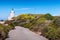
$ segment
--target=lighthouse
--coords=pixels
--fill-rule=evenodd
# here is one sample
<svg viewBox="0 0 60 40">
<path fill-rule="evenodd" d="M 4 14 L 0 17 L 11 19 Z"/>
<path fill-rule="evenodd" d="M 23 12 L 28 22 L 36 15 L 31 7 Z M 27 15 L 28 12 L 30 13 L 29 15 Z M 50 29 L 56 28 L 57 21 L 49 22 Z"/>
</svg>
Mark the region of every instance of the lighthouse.
<svg viewBox="0 0 60 40">
<path fill-rule="evenodd" d="M 8 18 L 8 20 L 14 20 L 12 19 L 15 15 L 15 12 L 13 8 L 12 9 Z"/>
</svg>

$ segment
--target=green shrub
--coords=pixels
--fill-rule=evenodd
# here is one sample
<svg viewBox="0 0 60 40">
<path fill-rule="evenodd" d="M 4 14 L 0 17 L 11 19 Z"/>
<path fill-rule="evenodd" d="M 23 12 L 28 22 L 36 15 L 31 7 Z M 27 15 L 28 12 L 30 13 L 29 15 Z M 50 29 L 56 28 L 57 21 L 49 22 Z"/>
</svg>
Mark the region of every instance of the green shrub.
<svg viewBox="0 0 60 40">
<path fill-rule="evenodd" d="M 55 40 L 60 39 L 60 30 L 59 32 L 60 27 L 59 29 L 56 29 L 52 27 L 47 26 L 49 27 L 44 27 L 43 30 L 42 34 L 50 40 Z"/>
</svg>

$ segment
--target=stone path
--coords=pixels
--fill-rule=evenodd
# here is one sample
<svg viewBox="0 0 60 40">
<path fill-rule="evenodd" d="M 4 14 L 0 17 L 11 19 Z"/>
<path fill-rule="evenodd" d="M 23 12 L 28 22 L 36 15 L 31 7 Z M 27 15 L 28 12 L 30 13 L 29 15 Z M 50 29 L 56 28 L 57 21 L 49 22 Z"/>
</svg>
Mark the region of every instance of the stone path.
<svg viewBox="0 0 60 40">
<path fill-rule="evenodd" d="M 9 34 L 9 38 L 5 39 L 8 40 L 48 40 L 42 36 L 40 36 L 29 30 L 29 29 L 18 26 L 16 26 L 15 29 L 10 31 Z"/>
</svg>

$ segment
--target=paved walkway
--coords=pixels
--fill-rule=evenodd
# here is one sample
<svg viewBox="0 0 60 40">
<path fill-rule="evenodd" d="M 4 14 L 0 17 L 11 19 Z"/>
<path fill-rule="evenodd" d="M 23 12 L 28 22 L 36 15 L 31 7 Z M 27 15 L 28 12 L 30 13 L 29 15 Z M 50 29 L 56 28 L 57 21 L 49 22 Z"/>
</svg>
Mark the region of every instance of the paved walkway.
<svg viewBox="0 0 60 40">
<path fill-rule="evenodd" d="M 47 39 L 43 37 L 38 35 L 26 28 L 20 27 L 21 26 L 16 26 L 15 29 L 10 31 L 9 34 L 9 38 L 5 39 L 8 40 L 47 40 Z"/>
</svg>

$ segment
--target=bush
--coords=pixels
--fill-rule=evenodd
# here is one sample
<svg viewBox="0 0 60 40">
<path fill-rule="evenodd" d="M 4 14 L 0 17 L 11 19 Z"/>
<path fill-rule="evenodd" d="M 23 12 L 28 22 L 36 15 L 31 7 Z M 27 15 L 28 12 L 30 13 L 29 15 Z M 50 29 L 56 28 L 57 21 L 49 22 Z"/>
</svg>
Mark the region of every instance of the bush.
<svg viewBox="0 0 60 40">
<path fill-rule="evenodd" d="M 2 24 L 0 24 L 0 39 L 2 39 L 2 40 L 6 38 L 8 34 L 9 31 L 9 27 Z"/>
<path fill-rule="evenodd" d="M 49 39 L 50 40 L 55 40 L 60 39 L 60 30 L 59 32 L 60 27 L 59 29 L 56 29 L 52 27 L 44 27 L 43 30 L 42 35 Z"/>
<path fill-rule="evenodd" d="M 58 18 L 55 20 L 54 21 L 55 26 L 60 27 L 60 18 Z"/>
<path fill-rule="evenodd" d="M 54 17 L 50 14 L 48 13 L 43 16 L 48 20 L 52 20 L 53 18 Z"/>
</svg>

